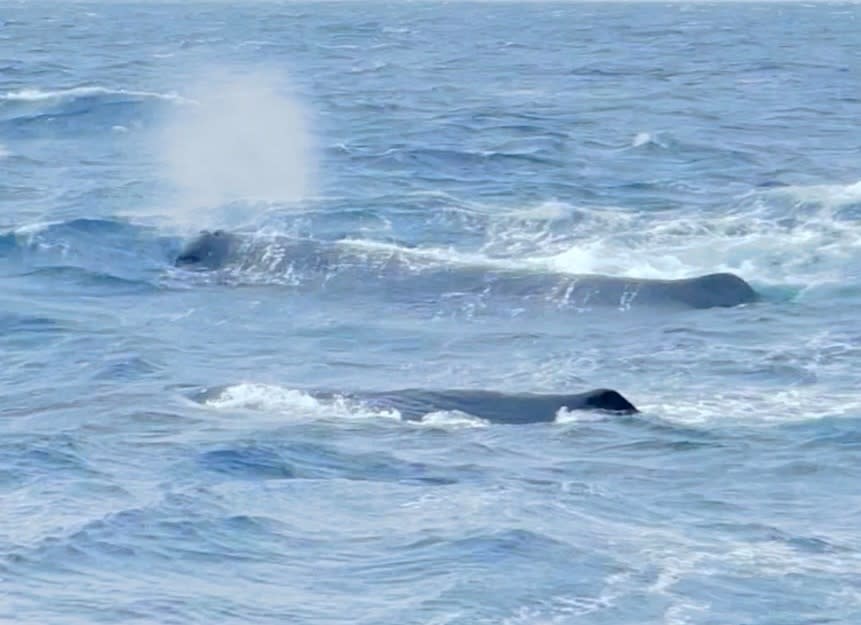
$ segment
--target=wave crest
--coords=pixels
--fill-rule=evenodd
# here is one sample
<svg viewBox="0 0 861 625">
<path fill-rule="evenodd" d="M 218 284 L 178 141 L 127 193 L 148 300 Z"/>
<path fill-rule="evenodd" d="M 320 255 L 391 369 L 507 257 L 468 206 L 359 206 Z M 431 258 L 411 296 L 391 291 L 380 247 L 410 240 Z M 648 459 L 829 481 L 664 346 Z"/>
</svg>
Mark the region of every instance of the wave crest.
<svg viewBox="0 0 861 625">
<path fill-rule="evenodd" d="M 98 86 L 85 86 L 54 90 L 43 90 L 36 88 L 21 89 L 0 94 L 0 103 L 25 102 L 32 102 L 37 103 L 70 101 L 82 98 L 89 98 L 105 96 L 117 96 L 126 98 L 145 99 L 156 99 L 183 103 L 191 101 L 174 93 L 162 93 L 138 90 L 116 89 Z"/>
</svg>

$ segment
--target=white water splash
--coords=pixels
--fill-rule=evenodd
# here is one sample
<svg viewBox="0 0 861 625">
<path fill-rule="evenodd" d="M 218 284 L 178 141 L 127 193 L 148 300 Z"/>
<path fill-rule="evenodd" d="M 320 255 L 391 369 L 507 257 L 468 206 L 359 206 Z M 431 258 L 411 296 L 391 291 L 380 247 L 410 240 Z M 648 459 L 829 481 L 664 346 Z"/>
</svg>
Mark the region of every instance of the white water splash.
<svg viewBox="0 0 861 625">
<path fill-rule="evenodd" d="M 774 189 L 763 193 L 763 197 L 785 198 L 800 204 L 818 204 L 830 208 L 842 208 L 848 205 L 861 203 L 861 180 L 853 183 L 841 184 L 797 185 Z"/>
<path fill-rule="evenodd" d="M 764 391 L 761 387 L 753 385 L 749 387 L 736 388 L 718 393 L 705 389 L 664 389 L 661 397 L 646 397 L 637 404 L 642 413 L 651 414 L 669 422 L 691 425 L 714 423 L 728 423 L 763 424 L 803 422 L 827 418 L 853 418 L 861 413 L 861 401 L 854 389 L 836 390 L 830 385 L 814 385 Z"/>
<path fill-rule="evenodd" d="M 336 397 L 329 399 L 319 399 L 303 391 L 275 385 L 256 383 L 240 383 L 223 388 L 218 394 L 206 399 L 204 405 L 217 409 L 248 410 L 295 418 L 328 419 L 360 419 L 379 418 L 400 420 L 401 414 L 395 410 L 369 409 L 360 402 L 354 401 L 341 397 Z"/>
<path fill-rule="evenodd" d="M 554 203 L 549 211 L 545 205 L 514 210 L 486 206 L 483 211 L 471 206 L 464 218 L 473 228 L 482 230 L 485 240 L 477 250 L 427 246 L 409 247 L 393 243 L 357 239 L 343 240 L 341 244 L 379 256 L 395 257 L 419 269 L 440 266 L 482 267 L 488 270 L 548 272 L 573 275 L 596 274 L 643 278 L 674 279 L 725 271 L 737 273 L 747 280 L 766 285 L 823 285 L 843 282 L 861 258 L 861 223 L 851 213 L 861 201 L 861 183 L 847 186 L 833 185 L 760 192 L 739 199 L 736 207 L 714 214 L 636 212 L 614 207 L 566 207 Z"/>
<path fill-rule="evenodd" d="M 719 212 L 639 212 L 613 207 L 571 207 L 568 218 L 562 210 L 559 219 L 512 219 L 500 213 L 484 227 L 487 239 L 478 254 L 453 253 L 461 261 L 480 256 L 494 266 L 573 274 L 597 274 L 647 278 L 675 279 L 722 271 L 734 272 L 751 281 L 766 285 L 815 285 L 841 283 L 854 271 L 861 257 L 861 182 L 847 185 L 822 185 L 758 191 L 737 199 L 735 205 Z"/>
<path fill-rule="evenodd" d="M 242 383 L 225 388 L 216 396 L 206 399 L 205 404 L 210 407 L 222 409 L 283 410 L 305 411 L 309 410 L 316 411 L 320 409 L 321 405 L 319 401 L 305 392 L 292 389 L 287 389 L 277 386 L 254 383 Z"/>
<path fill-rule="evenodd" d="M 414 422 L 417 426 L 446 429 L 475 428 L 488 427 L 491 423 L 484 419 L 459 411 L 436 411 L 425 414 L 420 421 Z"/>
<path fill-rule="evenodd" d="M 632 142 L 632 147 L 639 147 L 647 144 L 651 142 L 652 138 L 651 134 L 644 132 L 639 132 L 634 138 Z"/>
</svg>

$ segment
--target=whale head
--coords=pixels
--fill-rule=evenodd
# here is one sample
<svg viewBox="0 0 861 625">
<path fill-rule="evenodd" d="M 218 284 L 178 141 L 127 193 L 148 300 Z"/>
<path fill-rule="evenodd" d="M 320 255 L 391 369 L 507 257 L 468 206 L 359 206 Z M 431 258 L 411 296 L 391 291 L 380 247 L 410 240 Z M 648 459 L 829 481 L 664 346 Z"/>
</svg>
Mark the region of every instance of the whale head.
<svg viewBox="0 0 861 625">
<path fill-rule="evenodd" d="M 620 413 L 631 414 L 639 412 L 637 408 L 626 398 L 617 391 L 610 389 L 596 389 L 582 394 L 578 398 L 581 402 L 581 407 Z"/>
<path fill-rule="evenodd" d="M 679 293 L 682 300 L 695 308 L 724 307 L 730 307 L 755 302 L 760 299 L 758 293 L 743 278 L 731 273 L 715 273 L 679 281 L 680 287 Z"/>
<path fill-rule="evenodd" d="M 205 269 L 213 270 L 223 267 L 230 259 L 238 245 L 238 240 L 236 236 L 221 230 L 203 231 L 183 248 L 175 260 L 174 265 L 178 267 Z"/>
</svg>

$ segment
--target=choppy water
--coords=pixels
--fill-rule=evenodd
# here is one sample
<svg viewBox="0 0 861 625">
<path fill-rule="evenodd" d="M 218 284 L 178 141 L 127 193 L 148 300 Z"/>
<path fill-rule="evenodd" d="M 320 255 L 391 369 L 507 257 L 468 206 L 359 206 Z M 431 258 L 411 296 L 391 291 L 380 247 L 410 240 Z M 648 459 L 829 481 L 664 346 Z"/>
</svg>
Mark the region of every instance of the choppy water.
<svg viewBox="0 0 861 625">
<path fill-rule="evenodd" d="M 1 3 L 0 13 L 0 621 L 14 623 L 484 623 L 851 624 L 861 622 L 861 323 L 861 5 L 814 4 L 96 3 Z M 551 424 L 492 425 L 463 413 L 432 412 L 416 424 L 354 402 L 313 398 L 315 388 L 345 393 L 409 388 L 574 393 L 601 386 L 619 390 L 642 410 L 634 417 L 572 411 Z M 566 296 L 565 276 L 588 273 L 656 278 L 688 277 L 715 271 L 735 271 L 764 295 L 760 303 L 732 308 L 670 310 L 634 300 L 599 308 Z M 244 265 L 216 273 L 179 270 L 171 262 L 191 233 L 216 226 L 255 232 L 264 250 Z M 503 270 L 559 279 L 527 297 L 493 288 L 458 290 L 456 277 Z M 265 245 L 272 235 L 301 239 L 296 249 Z"/>
</svg>

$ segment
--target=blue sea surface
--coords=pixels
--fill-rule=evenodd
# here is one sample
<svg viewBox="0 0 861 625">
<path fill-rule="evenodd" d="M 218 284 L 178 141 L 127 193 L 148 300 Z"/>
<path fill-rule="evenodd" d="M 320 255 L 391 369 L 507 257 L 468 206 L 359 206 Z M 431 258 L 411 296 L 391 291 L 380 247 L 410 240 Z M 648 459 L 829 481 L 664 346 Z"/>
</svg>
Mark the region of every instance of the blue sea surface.
<svg viewBox="0 0 861 625">
<path fill-rule="evenodd" d="M 861 624 L 861 5 L 840 3 L 264 2 L 0 2 L 0 622 L 22 624 L 156 623 L 790 625 Z M 614 388 L 641 409 L 634 415 L 562 410 L 553 423 L 504 425 L 461 411 L 431 410 L 418 422 L 349 397 L 408 388 L 560 394 Z M 581 274 L 670 279 L 735 272 L 762 294 L 756 304 L 689 310 L 626 298 L 606 307 L 571 293 Z M 179 249 L 201 229 L 245 232 L 258 252 L 220 271 L 174 267 Z M 503 289 L 494 277 L 508 271 L 543 286 L 526 292 Z"/>
</svg>

